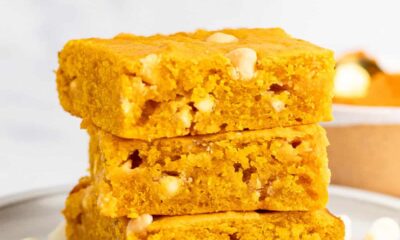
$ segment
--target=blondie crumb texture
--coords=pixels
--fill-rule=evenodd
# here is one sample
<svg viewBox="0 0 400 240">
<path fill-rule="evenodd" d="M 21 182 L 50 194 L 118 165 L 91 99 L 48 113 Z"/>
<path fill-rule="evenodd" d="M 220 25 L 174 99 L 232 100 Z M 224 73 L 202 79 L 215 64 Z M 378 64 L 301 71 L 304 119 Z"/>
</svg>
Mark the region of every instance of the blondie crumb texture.
<svg viewBox="0 0 400 240">
<path fill-rule="evenodd" d="M 201 136 L 191 136 L 174 138 L 158 139 L 151 142 L 118 138 L 92 125 L 87 125 L 90 135 L 90 147 L 91 175 L 99 195 L 98 203 L 103 215 L 111 216 L 127 216 L 134 217 L 146 213 L 154 215 L 178 215 L 227 211 L 248 211 L 260 209 L 286 211 L 310 210 L 324 208 L 328 198 L 327 188 L 330 180 L 330 174 L 327 164 L 326 147 L 328 143 L 324 129 L 316 124 L 300 126 L 240 132 L 232 132 Z"/>
<path fill-rule="evenodd" d="M 218 240 L 222 239 L 229 240 L 253 240 L 257 239 L 270 240 L 276 239 L 285 240 L 295 240 L 299 239 L 310 240 L 344 240 L 344 224 L 326 210 L 318 210 L 307 212 L 234 212 L 166 217 L 152 216 L 148 214 L 144 214 L 135 219 L 131 219 L 124 217 L 112 218 L 101 215 L 97 209 L 96 198 L 88 178 L 81 180 L 80 184 L 74 189 L 68 198 L 64 212 L 67 222 L 67 240 L 96 240 L 100 239 L 105 240 L 119 239 L 134 240 L 144 239 L 153 240 L 188 240 L 203 239 Z"/>
<path fill-rule="evenodd" d="M 112 39 L 99 39 L 95 38 L 69 41 L 59 55 L 59 68 L 57 72 L 57 85 L 61 104 L 65 110 L 84 119 L 89 120 L 99 127 L 120 137 L 150 140 L 156 138 L 203 134 L 250 129 L 260 129 L 307 124 L 330 120 L 334 65 L 333 53 L 304 41 L 293 38 L 280 29 L 226 29 L 217 32 L 200 30 L 193 33 L 178 33 L 171 35 L 158 35 L 147 37 L 125 34 L 121 34 Z"/>
</svg>

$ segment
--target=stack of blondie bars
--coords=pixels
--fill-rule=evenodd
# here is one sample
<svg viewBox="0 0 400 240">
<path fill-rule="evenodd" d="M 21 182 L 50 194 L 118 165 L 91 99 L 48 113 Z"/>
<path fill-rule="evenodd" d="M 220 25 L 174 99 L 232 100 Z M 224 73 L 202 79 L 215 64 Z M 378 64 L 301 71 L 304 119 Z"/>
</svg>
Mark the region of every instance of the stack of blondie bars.
<svg viewBox="0 0 400 240">
<path fill-rule="evenodd" d="M 64 212 L 67 223 L 66 233 L 69 240 L 116 239 L 226 239 L 230 240 L 249 239 L 344 239 L 344 224 L 325 209 L 328 198 L 327 190 L 330 178 L 326 149 L 328 143 L 325 132 L 317 122 L 330 120 L 334 65 L 333 52 L 293 38 L 280 29 L 227 29 L 219 31 L 197 31 L 193 33 L 181 33 L 145 37 L 128 34 L 121 34 L 112 39 L 86 39 L 69 41 L 59 55 L 59 68 L 57 72 L 58 89 L 61 103 L 65 110 L 83 119 L 82 126 L 90 134 L 90 175 L 81 179 L 68 198 Z"/>
</svg>

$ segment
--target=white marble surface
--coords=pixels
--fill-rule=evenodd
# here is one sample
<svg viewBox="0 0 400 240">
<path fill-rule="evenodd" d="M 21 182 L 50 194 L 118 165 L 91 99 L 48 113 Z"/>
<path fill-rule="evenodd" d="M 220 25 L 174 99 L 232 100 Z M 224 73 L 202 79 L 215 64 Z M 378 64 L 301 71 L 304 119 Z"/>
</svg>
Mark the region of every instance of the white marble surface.
<svg viewBox="0 0 400 240">
<path fill-rule="evenodd" d="M 384 64 L 396 69 L 395 61 L 400 57 L 400 33 L 397 25 L 400 20 L 398 13 L 400 2 L 396 0 L 388 1 L 348 1 L 344 0 L 328 1 L 309 0 L 305 1 L 273 0 L 190 0 L 148 1 L 130 0 L 111 1 L 107 0 L 88 1 L 50 0 L 25 1 L 19 0 L 0 0 L 0 66 L 1 72 L 0 83 L 0 196 L 30 189 L 75 182 L 79 176 L 83 175 L 87 166 L 87 135 L 79 129 L 79 120 L 64 113 L 58 103 L 53 70 L 57 68 L 57 52 L 68 39 L 94 36 L 109 37 L 121 32 L 133 32 L 139 34 L 164 33 L 182 30 L 192 30 L 197 28 L 246 27 L 266 27 L 281 26 L 293 35 L 342 52 L 348 49 L 362 47 L 373 52 L 376 57 L 384 57 Z"/>
</svg>

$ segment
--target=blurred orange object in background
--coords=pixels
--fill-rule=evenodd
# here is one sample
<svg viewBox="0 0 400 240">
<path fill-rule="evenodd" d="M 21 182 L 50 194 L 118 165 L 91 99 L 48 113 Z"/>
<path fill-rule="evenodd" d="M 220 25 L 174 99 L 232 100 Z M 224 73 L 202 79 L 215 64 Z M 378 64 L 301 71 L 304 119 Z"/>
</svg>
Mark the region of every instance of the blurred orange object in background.
<svg viewBox="0 0 400 240">
<path fill-rule="evenodd" d="M 334 103 L 350 104 L 364 106 L 400 106 L 400 74 L 389 74 L 382 71 L 376 60 L 361 51 L 347 54 L 338 60 L 336 68 L 335 91 Z"/>
<path fill-rule="evenodd" d="M 374 59 L 360 51 L 346 55 L 338 61 L 335 83 L 334 112 L 334 122 L 325 126 L 330 142 L 328 151 L 332 173 L 332 183 L 344 185 L 400 196 L 400 74 L 389 74 L 384 72 Z"/>
</svg>

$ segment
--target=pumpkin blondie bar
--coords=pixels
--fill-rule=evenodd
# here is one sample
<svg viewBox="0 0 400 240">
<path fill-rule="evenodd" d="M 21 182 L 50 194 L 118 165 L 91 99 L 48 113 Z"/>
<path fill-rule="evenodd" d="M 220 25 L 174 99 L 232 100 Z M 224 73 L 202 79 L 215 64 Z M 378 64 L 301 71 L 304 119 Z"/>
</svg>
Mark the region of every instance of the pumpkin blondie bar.
<svg viewBox="0 0 400 240">
<path fill-rule="evenodd" d="M 332 215 L 326 210 L 318 210 L 307 212 L 231 212 L 208 214 L 163 217 L 144 214 L 132 220 L 126 217 L 114 218 L 104 216 L 98 211 L 95 194 L 88 178 L 84 178 L 68 197 L 64 212 L 67 222 L 66 232 L 68 240 L 96 240 L 100 239 L 105 240 L 119 239 L 134 240 L 144 239 L 153 240 L 169 240 L 222 239 L 253 240 L 257 239 L 270 240 L 276 239 L 285 240 L 301 239 L 308 240 L 344 240 L 344 225 L 340 220 Z"/>
<path fill-rule="evenodd" d="M 98 201 L 102 214 L 113 217 L 126 215 L 134 217 L 145 213 L 159 215 L 178 215 L 227 211 L 248 211 L 260 209 L 285 211 L 308 210 L 324 208 L 328 198 L 327 188 L 330 180 L 330 174 L 327 164 L 326 147 L 328 143 L 324 129 L 316 124 L 291 127 L 239 132 L 231 132 L 208 135 L 158 139 L 150 142 L 139 140 L 118 138 L 92 125 L 87 125 L 90 135 L 90 147 L 91 175 L 94 180 L 94 185 L 99 193 Z"/>
<path fill-rule="evenodd" d="M 178 33 L 171 35 L 157 35 L 146 37 L 127 34 L 121 34 L 111 39 L 99 39 L 95 38 L 69 41 L 59 55 L 59 68 L 57 72 L 57 83 L 60 101 L 65 110 L 75 115 L 91 121 L 99 127 L 120 137 L 148 140 L 165 137 L 206 134 L 228 131 L 238 131 L 248 129 L 261 129 L 314 123 L 331 119 L 331 103 L 333 83 L 334 63 L 333 52 L 304 41 L 293 38 L 280 29 L 227 29 L 219 31 L 208 31 L 200 30 L 193 33 Z"/>
</svg>

